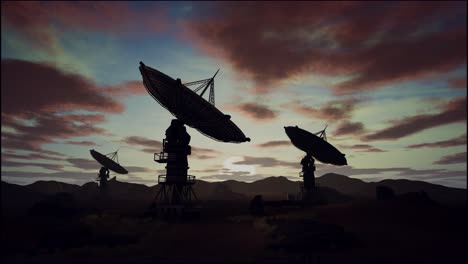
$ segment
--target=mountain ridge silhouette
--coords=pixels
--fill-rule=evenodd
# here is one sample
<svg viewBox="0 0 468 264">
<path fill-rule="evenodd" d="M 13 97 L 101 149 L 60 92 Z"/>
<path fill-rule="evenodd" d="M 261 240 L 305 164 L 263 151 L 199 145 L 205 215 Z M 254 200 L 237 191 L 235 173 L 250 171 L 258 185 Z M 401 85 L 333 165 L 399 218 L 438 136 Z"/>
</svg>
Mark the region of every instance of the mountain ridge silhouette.
<svg viewBox="0 0 468 264">
<path fill-rule="evenodd" d="M 376 182 L 367 182 L 339 174 L 329 173 L 316 178 L 317 184 L 323 189 L 332 189 L 341 194 L 355 198 L 375 199 L 377 186 L 386 186 L 392 188 L 398 196 L 406 193 L 425 192 L 434 201 L 444 204 L 466 204 L 466 189 L 453 188 L 421 181 L 417 181 L 402 179 L 387 179 Z M 267 199 L 287 199 L 287 194 L 298 194 L 300 187 L 300 181 L 292 181 L 283 176 L 273 176 L 249 183 L 233 180 L 217 182 L 210 182 L 199 180 L 194 186 L 194 190 L 200 200 L 223 200 L 250 199 L 257 194 L 261 194 Z M 95 199 L 99 193 L 98 184 L 94 182 L 90 182 L 80 185 L 66 183 L 55 181 L 38 181 L 24 186 L 9 183 L 2 181 L 2 204 L 8 207 L 32 205 L 35 200 L 62 192 L 74 193 L 80 199 Z M 108 195 L 118 200 L 151 201 L 159 189 L 159 185 L 147 186 L 143 184 L 119 181 L 114 179 L 109 182 Z"/>
</svg>

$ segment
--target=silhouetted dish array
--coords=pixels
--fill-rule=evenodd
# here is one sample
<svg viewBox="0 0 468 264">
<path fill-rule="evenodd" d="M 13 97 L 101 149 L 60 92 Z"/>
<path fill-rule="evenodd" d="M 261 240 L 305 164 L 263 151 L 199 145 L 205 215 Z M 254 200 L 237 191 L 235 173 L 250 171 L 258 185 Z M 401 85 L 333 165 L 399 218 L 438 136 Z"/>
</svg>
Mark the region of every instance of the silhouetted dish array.
<svg viewBox="0 0 468 264">
<path fill-rule="evenodd" d="M 335 165 L 347 165 L 347 161 L 345 155 L 328 142 L 322 138 L 314 134 L 300 128 L 296 126 L 290 126 L 284 127 L 286 133 L 290 139 L 293 145 L 299 149 L 311 155 L 318 160 L 323 163 L 327 163 Z"/>
<path fill-rule="evenodd" d="M 113 160 L 106 156 L 92 149 L 90 152 L 93 158 L 97 161 L 104 167 L 117 173 L 122 174 L 126 174 L 129 172 L 119 164 Z"/>
<path fill-rule="evenodd" d="M 140 69 L 145 87 L 149 93 L 154 99 L 171 113 L 179 120 L 185 124 L 197 130 L 201 133 L 215 140 L 224 142 L 239 143 L 250 141 L 238 127 L 230 120 L 230 116 L 223 113 L 199 95 L 179 82 L 161 72 L 145 65 L 140 61 Z"/>
</svg>

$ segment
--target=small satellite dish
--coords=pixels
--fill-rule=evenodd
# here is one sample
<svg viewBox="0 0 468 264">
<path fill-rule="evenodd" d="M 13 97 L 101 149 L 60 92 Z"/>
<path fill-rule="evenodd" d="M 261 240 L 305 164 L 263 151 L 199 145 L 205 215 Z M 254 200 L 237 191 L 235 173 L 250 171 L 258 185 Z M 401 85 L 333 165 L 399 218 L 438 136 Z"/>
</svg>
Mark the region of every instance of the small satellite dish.
<svg viewBox="0 0 468 264">
<path fill-rule="evenodd" d="M 90 152 L 93 158 L 98 162 L 104 167 L 117 173 L 122 174 L 126 174 L 129 172 L 119 164 L 118 161 L 117 151 L 104 155 L 93 149 Z"/>
<path fill-rule="evenodd" d="M 178 119 L 185 124 L 197 130 L 206 136 L 218 141 L 234 143 L 240 143 L 250 141 L 238 127 L 231 121 L 230 116 L 224 114 L 214 106 L 214 78 L 218 72 L 211 78 L 190 83 L 182 84 L 179 79 L 175 80 L 167 75 L 140 62 L 139 69 L 142 75 L 144 86 L 152 97 Z M 208 101 L 202 97 L 209 86 L 210 90 L 209 99 Z M 197 89 L 192 90 L 186 87 L 193 85 L 199 85 Z M 202 90 L 200 95 L 195 92 Z"/>
<path fill-rule="evenodd" d="M 284 127 L 286 133 L 290 139 L 293 145 L 299 149 L 309 154 L 321 162 L 340 166 L 347 165 L 347 161 L 344 154 L 342 153 L 332 145 L 326 141 L 325 129 L 315 134 L 302 129 L 296 126 L 294 127 L 290 126 L 288 127 Z"/>
</svg>

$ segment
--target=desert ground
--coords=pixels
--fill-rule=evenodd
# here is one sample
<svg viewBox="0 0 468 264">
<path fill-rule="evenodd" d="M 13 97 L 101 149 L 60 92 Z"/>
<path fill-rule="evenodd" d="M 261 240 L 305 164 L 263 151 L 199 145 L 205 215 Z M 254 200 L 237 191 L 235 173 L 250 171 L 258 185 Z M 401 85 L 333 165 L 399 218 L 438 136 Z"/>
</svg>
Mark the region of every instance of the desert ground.
<svg viewBox="0 0 468 264">
<path fill-rule="evenodd" d="M 47 194 L 32 191 L 20 186 L 2 184 L 2 245 L 4 263 L 209 263 L 467 263 L 466 204 L 450 205 L 406 198 L 382 200 L 367 198 L 352 198 L 315 206 L 265 206 L 263 215 L 253 215 L 248 211 L 251 197 L 230 195 L 237 198 L 220 200 L 206 198 L 197 203 L 201 208 L 199 216 L 189 220 L 179 219 L 166 220 L 148 215 L 147 210 L 151 199 L 119 199 L 110 194 L 104 195 L 92 190 L 59 192 L 47 188 Z M 148 198 L 157 190 L 149 188 Z M 31 199 L 22 201 L 18 198 L 26 195 Z"/>
</svg>

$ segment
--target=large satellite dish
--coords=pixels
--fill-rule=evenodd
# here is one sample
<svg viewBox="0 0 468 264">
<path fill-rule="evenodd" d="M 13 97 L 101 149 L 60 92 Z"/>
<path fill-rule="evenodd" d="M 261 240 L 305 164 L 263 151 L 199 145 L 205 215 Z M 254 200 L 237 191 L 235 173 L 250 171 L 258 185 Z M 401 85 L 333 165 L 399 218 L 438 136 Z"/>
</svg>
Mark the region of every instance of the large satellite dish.
<svg viewBox="0 0 468 264">
<path fill-rule="evenodd" d="M 299 149 L 309 154 L 318 160 L 323 163 L 327 163 L 340 166 L 347 165 L 347 161 L 345 155 L 328 142 L 326 140 L 325 129 L 315 134 L 302 129 L 296 126 L 290 126 L 288 127 L 284 127 L 286 133 L 290 139 L 293 145 Z"/>
<path fill-rule="evenodd" d="M 151 96 L 179 120 L 203 134 L 215 140 L 224 142 L 239 143 L 250 141 L 238 127 L 230 120 L 230 116 L 224 114 L 214 106 L 214 76 L 211 78 L 181 85 L 180 80 L 176 80 L 155 69 L 151 68 L 140 62 L 139 69 L 142 75 L 145 87 Z M 209 102 L 202 97 L 209 86 L 210 91 Z M 193 91 L 186 87 L 190 85 L 201 85 Z M 200 96 L 196 92 L 202 88 L 204 88 Z"/>
<path fill-rule="evenodd" d="M 117 173 L 122 174 L 126 174 L 129 172 L 119 164 L 118 161 L 117 151 L 104 155 L 93 149 L 90 152 L 93 158 L 98 162 L 104 167 Z"/>
</svg>

